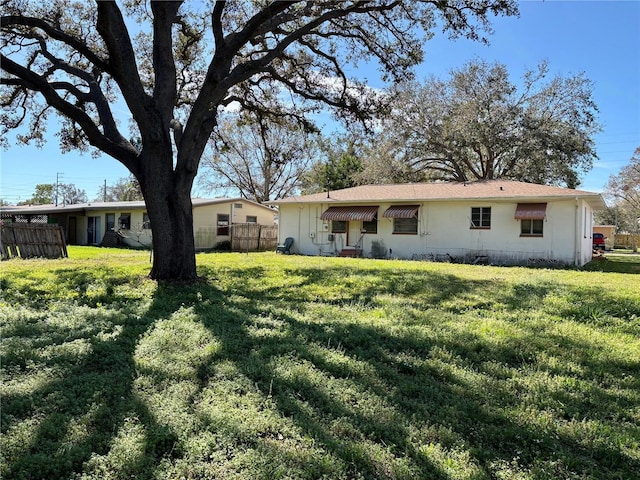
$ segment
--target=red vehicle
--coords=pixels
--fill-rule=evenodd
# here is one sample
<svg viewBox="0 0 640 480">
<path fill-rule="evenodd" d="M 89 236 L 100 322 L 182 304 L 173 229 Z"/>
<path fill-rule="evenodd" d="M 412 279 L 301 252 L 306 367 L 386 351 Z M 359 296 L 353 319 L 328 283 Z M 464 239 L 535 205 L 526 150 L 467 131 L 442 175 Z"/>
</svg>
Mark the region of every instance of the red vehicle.
<svg viewBox="0 0 640 480">
<path fill-rule="evenodd" d="M 593 233 L 593 250 L 600 250 L 604 251 L 605 249 L 605 241 L 606 237 L 601 233 Z"/>
</svg>

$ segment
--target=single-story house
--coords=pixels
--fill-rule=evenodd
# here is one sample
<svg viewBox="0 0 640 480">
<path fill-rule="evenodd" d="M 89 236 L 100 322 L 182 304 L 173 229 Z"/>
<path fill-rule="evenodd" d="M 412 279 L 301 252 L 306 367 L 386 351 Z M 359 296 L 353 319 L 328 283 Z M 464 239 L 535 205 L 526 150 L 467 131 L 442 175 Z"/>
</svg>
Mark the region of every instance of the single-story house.
<svg viewBox="0 0 640 480">
<path fill-rule="evenodd" d="M 294 239 L 293 251 L 307 255 L 359 255 L 408 259 L 455 259 L 461 261 L 502 264 L 554 263 L 583 265 L 592 259 L 592 241 L 593 211 L 606 208 L 601 194 L 579 190 L 504 180 L 492 180 L 463 183 L 451 182 L 386 185 L 370 185 L 277 200 L 268 203 L 279 207 L 279 242 L 290 236 Z"/>
<path fill-rule="evenodd" d="M 96 202 L 66 205 L 5 206 L 0 208 L 2 220 L 15 222 L 56 223 L 64 228 L 67 244 L 88 245 L 102 244 L 105 237 L 116 231 L 123 242 L 131 246 L 150 246 L 152 242 L 151 228 L 144 201 L 124 201 L 122 202 Z M 192 199 L 195 246 L 199 250 L 212 248 L 220 242 L 230 240 L 230 226 L 235 224 L 252 223 L 263 225 L 274 225 L 275 210 L 259 203 L 240 198 L 221 198 L 217 199 Z"/>
</svg>

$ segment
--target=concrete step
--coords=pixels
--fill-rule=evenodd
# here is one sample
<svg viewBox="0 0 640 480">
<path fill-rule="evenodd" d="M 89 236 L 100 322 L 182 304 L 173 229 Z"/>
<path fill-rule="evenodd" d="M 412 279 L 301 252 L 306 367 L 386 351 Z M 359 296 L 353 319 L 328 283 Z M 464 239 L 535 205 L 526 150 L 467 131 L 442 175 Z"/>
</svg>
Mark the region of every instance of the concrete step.
<svg viewBox="0 0 640 480">
<path fill-rule="evenodd" d="M 339 256 L 344 257 L 358 257 L 362 256 L 362 250 L 357 248 L 345 248 L 340 251 Z"/>
</svg>

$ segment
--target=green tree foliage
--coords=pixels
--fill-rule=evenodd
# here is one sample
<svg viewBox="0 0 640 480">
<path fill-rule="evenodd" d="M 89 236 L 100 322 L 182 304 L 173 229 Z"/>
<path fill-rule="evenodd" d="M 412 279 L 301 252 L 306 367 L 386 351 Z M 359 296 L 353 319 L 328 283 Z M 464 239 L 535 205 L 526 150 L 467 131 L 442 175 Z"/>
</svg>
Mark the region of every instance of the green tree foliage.
<svg viewBox="0 0 640 480">
<path fill-rule="evenodd" d="M 263 115 L 249 112 L 239 116 L 231 115 L 224 119 L 214 131 L 210 143 L 211 155 L 205 155 L 200 183 L 207 190 L 239 193 L 241 197 L 260 202 L 282 198 L 295 193 L 299 188 L 302 177 L 317 154 L 317 135 L 307 131 L 298 124 L 285 121 L 281 119 L 268 119 Z"/>
<path fill-rule="evenodd" d="M 197 278 L 190 192 L 205 148 L 222 110 L 234 104 L 243 111 L 252 111 L 308 123 L 308 114 L 328 105 L 341 118 L 364 122 L 376 116 L 381 102 L 364 83 L 350 77 L 345 66 L 368 60 L 378 64 L 385 80 L 400 81 L 409 77 L 412 67 L 423 59 L 422 46 L 435 26 L 451 35 L 481 40 L 490 29 L 489 16 L 518 14 L 514 0 L 468 0 L 455 2 L 378 0 L 371 1 L 275 2 L 193 2 L 127 1 L 120 5 L 113 1 L 79 2 L 45 2 L 6 0 L 2 3 L 1 31 L 2 104 L 4 108 L 0 138 L 5 138 L 8 130 L 28 123 L 28 134 L 18 138 L 20 142 L 43 141 L 46 116 L 53 111 L 62 117 L 58 137 L 63 150 L 90 148 L 103 152 L 121 162 L 139 181 L 153 228 L 153 265 L 150 277 L 157 279 L 193 281 Z M 123 132 L 123 126 L 132 125 L 133 131 Z M 125 109 L 130 117 L 121 117 Z"/>
<path fill-rule="evenodd" d="M 87 202 L 88 198 L 85 191 L 77 187 L 73 184 L 58 184 L 56 189 L 56 184 L 37 184 L 31 198 L 25 201 L 19 203 L 19 205 L 35 205 L 52 204 L 54 203 L 64 205 L 83 203 Z"/>
<path fill-rule="evenodd" d="M 548 65 L 543 62 L 534 70 L 526 71 L 519 87 L 510 81 L 505 65 L 475 60 L 452 72 L 448 80 L 431 79 L 422 84 L 413 81 L 402 83 L 392 88 L 389 93 L 395 103 L 392 113 L 386 120 L 371 153 L 374 160 L 367 167 L 367 181 L 403 181 L 444 180 L 465 181 L 504 178 L 535 183 L 564 185 L 574 188 L 579 184 L 581 174 L 590 169 L 596 156 L 592 136 L 601 129 L 596 119 L 597 108 L 592 98 L 592 84 L 583 74 L 567 77 L 555 76 L 550 78 Z"/>
<path fill-rule="evenodd" d="M 19 205 L 39 205 L 50 204 L 54 203 L 55 199 L 55 184 L 37 184 L 31 198 L 25 201 L 19 202 Z"/>
<path fill-rule="evenodd" d="M 605 194 L 607 198 L 616 210 L 616 223 L 620 231 L 626 231 L 636 234 L 640 231 L 640 146 L 634 152 L 630 160 L 628 165 L 624 166 L 617 175 L 611 175 L 605 189 Z M 634 249 L 637 249 L 637 245 L 633 245 Z"/>
<path fill-rule="evenodd" d="M 598 225 L 611 225 L 616 226 L 616 232 L 627 232 L 631 229 L 628 222 L 623 208 L 621 208 L 620 204 L 612 203 L 602 210 L 594 211 L 594 223 Z M 611 199 L 611 203 L 616 200 Z M 607 196 L 605 191 L 603 195 Z"/>
<path fill-rule="evenodd" d="M 302 194 L 308 194 L 331 190 L 337 190 L 357 186 L 357 175 L 362 171 L 363 167 L 360 142 L 353 136 L 346 136 L 342 135 L 331 139 L 325 139 L 321 145 L 323 159 L 317 161 L 305 175 L 302 181 Z"/>
<path fill-rule="evenodd" d="M 101 202 L 128 201 L 139 201 L 144 199 L 138 180 L 131 174 L 129 177 L 121 178 L 112 185 L 109 185 L 101 187 L 96 200 Z"/>
</svg>

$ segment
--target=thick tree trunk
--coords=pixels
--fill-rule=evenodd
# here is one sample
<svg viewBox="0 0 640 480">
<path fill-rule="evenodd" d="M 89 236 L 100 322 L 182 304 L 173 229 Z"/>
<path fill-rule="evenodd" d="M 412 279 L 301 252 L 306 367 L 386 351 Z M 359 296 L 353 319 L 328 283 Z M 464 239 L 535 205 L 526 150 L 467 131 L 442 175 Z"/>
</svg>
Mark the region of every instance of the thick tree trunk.
<svg viewBox="0 0 640 480">
<path fill-rule="evenodd" d="M 194 242 L 192 205 L 190 197 L 190 190 L 183 192 L 174 192 L 174 196 L 150 195 L 145 199 L 153 233 L 153 264 L 150 277 L 156 280 L 165 281 L 191 282 L 197 280 Z"/>
<path fill-rule="evenodd" d="M 155 162 L 146 161 L 146 172 L 139 180 L 143 193 L 151 225 L 153 240 L 153 264 L 150 277 L 159 281 L 194 282 L 197 278 L 195 256 L 195 247 L 193 229 L 193 215 L 191 197 L 191 189 L 194 175 L 182 173 L 182 175 L 170 168 L 163 168 L 158 165 L 167 161 L 159 161 L 160 153 L 156 151 L 156 157 Z"/>
</svg>

